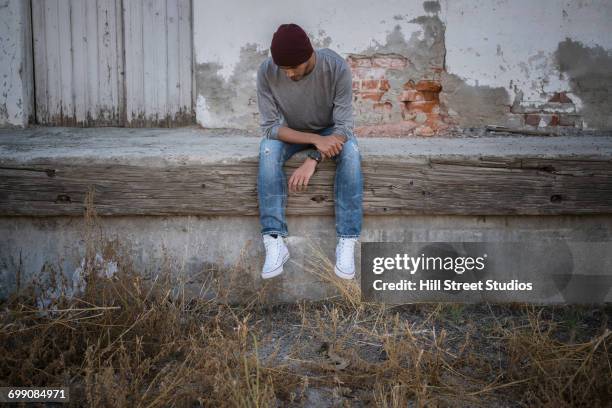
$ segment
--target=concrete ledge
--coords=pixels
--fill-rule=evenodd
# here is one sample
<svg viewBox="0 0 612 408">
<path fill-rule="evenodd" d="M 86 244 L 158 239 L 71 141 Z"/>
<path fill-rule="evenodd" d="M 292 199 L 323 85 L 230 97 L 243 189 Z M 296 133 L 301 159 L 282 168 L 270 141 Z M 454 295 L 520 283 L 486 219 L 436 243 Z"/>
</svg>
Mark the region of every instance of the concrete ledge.
<svg viewBox="0 0 612 408">
<path fill-rule="evenodd" d="M 291 302 L 303 299 L 320 299 L 333 294 L 333 289 L 311 273 L 314 253 L 309 243 L 313 242 L 321 248 L 329 263 L 334 261 L 335 240 L 334 221 L 332 216 L 288 216 L 289 237 L 286 241 L 291 255 L 283 274 L 266 282 L 259 277 L 263 262 L 264 250 L 257 217 L 221 216 L 179 216 L 157 217 L 143 216 L 138 217 L 103 217 L 95 231 L 117 241 L 126 248 L 135 269 L 150 279 L 166 267 L 187 282 L 188 296 L 201 296 L 200 287 L 211 278 L 211 270 L 221 271 L 214 276 L 229 280 L 230 299 L 241 301 L 261 289 L 269 303 Z M 438 216 L 368 216 L 364 220 L 361 242 L 496 242 L 542 240 L 562 240 L 567 242 L 573 261 L 575 274 L 606 274 L 596 256 L 580 246 L 581 242 L 612 241 L 612 217 L 608 215 L 552 216 Z M 0 299 L 16 290 L 18 276 L 22 287 L 33 275 L 49 280 L 50 270 L 60 271 L 71 281 L 85 254 L 87 227 L 81 217 L 0 217 Z M 358 245 L 356 254 L 357 282 L 359 282 L 361 253 Z M 555 303 L 563 300 L 552 292 L 546 302 Z M 507 300 L 501 292 L 498 301 Z"/>
<path fill-rule="evenodd" d="M 0 131 L 0 215 L 54 216 L 82 214 L 85 195 L 90 188 L 95 188 L 95 203 L 100 215 L 258 215 L 256 179 L 260 138 L 229 131 L 215 133 L 198 129 L 129 129 L 107 128 L 86 129 L 36 128 L 18 131 Z M 364 176 L 364 215 L 427 215 L 444 214 L 471 215 L 601 214 L 612 213 L 612 136 L 603 134 L 598 136 L 504 136 L 451 138 L 359 138 Z M 320 166 L 307 192 L 289 194 L 287 215 L 332 215 L 334 211 L 333 183 L 335 171 L 333 162 L 329 161 Z M 305 159 L 304 150 L 291 158 L 284 167 L 287 175 Z"/>
</svg>

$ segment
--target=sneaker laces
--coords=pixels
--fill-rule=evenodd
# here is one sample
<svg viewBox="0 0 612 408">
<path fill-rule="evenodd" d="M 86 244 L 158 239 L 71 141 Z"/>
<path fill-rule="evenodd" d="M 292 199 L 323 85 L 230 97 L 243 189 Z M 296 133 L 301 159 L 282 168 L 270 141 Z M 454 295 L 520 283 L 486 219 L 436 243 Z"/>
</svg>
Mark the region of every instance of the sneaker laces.
<svg viewBox="0 0 612 408">
<path fill-rule="evenodd" d="M 336 265 L 341 269 L 345 267 L 352 269 L 352 267 L 350 267 L 350 263 L 354 262 L 354 245 L 356 241 L 355 239 L 347 238 L 340 238 L 336 251 Z"/>
<path fill-rule="evenodd" d="M 273 245 L 278 245 L 278 240 L 280 237 L 275 238 L 271 237 L 267 239 L 264 239 L 264 244 L 266 249 Z"/>
<path fill-rule="evenodd" d="M 343 253 L 347 253 L 343 250 L 345 246 L 351 248 L 349 247 L 354 247 L 354 245 L 356 241 L 353 239 L 346 239 L 340 238 L 339 242 L 339 246 L 338 248 L 339 252 Z"/>
</svg>

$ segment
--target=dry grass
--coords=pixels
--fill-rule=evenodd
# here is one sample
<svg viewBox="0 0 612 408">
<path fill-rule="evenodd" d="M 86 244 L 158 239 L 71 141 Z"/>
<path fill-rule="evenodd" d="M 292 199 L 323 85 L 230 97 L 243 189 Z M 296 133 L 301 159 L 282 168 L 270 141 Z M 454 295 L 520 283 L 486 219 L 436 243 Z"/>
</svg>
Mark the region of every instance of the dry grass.
<svg viewBox="0 0 612 408">
<path fill-rule="evenodd" d="M 334 262 L 328 257 L 323 249 L 317 241 L 311 238 L 307 238 L 306 244 L 308 251 L 313 256 L 305 259 L 305 272 L 310 274 L 315 277 L 319 281 L 332 289 L 337 295 L 331 297 L 330 300 L 337 299 L 339 304 L 348 306 L 357 314 L 369 305 L 361 300 L 361 290 L 357 279 L 346 280 L 338 277 L 334 272 Z"/>
<path fill-rule="evenodd" d="M 208 406 L 212 407 L 327 406 L 374 406 L 385 407 L 428 406 L 605 406 L 611 400 L 612 376 L 610 353 L 609 307 L 539 307 L 523 305 L 391 305 L 362 303 L 357 282 L 335 278 L 332 261 L 313 243 L 313 257 L 305 269 L 332 287 L 335 294 L 325 301 L 271 306 L 267 304 L 266 286 L 237 306 L 229 302 L 233 276 L 240 276 L 240 266 L 226 275 L 231 279 L 218 279 L 228 271 L 202 270 L 206 277 L 199 292 L 216 294 L 206 299 L 186 295 L 186 277 L 170 261 L 149 277 L 134 269 L 126 247 L 104 236 L 90 194 L 85 215 L 86 251 L 82 269 L 86 284 L 83 292 L 72 292 L 74 286 L 63 271 L 48 267 L 42 276 L 3 303 L 0 319 L 0 386 L 69 386 L 72 406 L 131 407 Z M 107 263 L 112 261 L 117 270 L 109 275 Z M 100 253 L 107 264 L 95 260 Z"/>
</svg>

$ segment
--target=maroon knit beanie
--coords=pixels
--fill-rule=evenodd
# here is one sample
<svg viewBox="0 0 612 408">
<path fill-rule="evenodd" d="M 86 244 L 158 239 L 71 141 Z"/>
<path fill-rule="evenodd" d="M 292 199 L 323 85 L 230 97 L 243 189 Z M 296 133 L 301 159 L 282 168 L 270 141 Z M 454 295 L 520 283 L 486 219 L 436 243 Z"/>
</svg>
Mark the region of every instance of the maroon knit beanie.
<svg viewBox="0 0 612 408">
<path fill-rule="evenodd" d="M 271 52 L 274 63 L 279 66 L 297 66 L 307 61 L 314 51 L 309 38 L 303 29 L 296 24 L 291 23 L 280 25 L 274 34 L 271 45 Z"/>
</svg>

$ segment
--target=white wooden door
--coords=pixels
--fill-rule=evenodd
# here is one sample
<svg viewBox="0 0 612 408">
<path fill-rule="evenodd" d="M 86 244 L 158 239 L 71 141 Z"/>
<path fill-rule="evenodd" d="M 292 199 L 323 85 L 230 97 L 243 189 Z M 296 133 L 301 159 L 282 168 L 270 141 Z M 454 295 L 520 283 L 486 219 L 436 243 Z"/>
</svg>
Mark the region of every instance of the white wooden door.
<svg viewBox="0 0 612 408">
<path fill-rule="evenodd" d="M 194 122 L 192 90 L 192 45 L 191 0 L 32 0 L 32 15 L 33 27 L 36 122 L 45 125 L 84 126 L 177 126 Z"/>
</svg>

